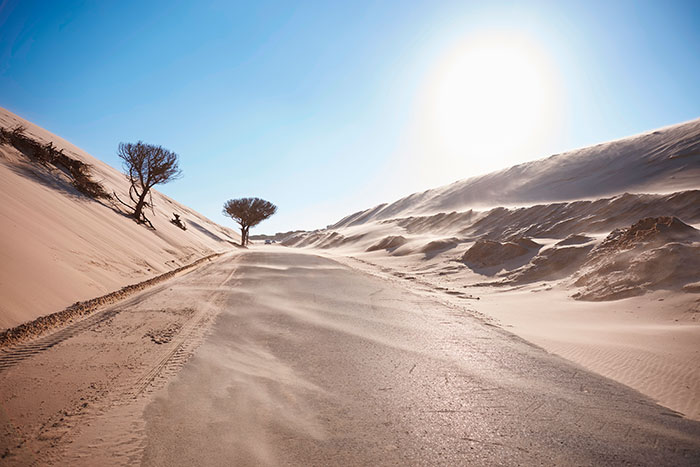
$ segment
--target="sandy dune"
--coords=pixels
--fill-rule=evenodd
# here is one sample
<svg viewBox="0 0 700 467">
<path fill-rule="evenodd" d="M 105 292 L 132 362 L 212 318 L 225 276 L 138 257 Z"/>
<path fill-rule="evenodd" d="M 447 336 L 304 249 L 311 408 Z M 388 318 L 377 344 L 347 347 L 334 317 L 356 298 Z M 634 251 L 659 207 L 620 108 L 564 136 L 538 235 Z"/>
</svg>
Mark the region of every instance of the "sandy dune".
<svg viewBox="0 0 700 467">
<path fill-rule="evenodd" d="M 700 208 L 700 119 L 638 136 L 565 153 L 432 190 L 347 216 L 327 229 L 276 235 L 275 239 L 287 246 L 312 249 L 332 257 L 354 257 L 370 271 L 401 277 L 413 283 L 449 291 L 458 299 L 481 298 L 474 306 L 527 339 L 609 377 L 621 381 L 691 418 L 700 419 L 700 378 L 696 361 L 700 351 Z M 585 301 L 608 301 L 596 305 Z"/>
<path fill-rule="evenodd" d="M 640 135 L 567 152 L 484 175 L 459 181 L 452 184 L 405 197 L 392 203 L 380 205 L 348 216 L 330 227 L 337 228 L 386 219 L 466 210 L 472 208 L 503 206 L 517 206 L 585 199 L 595 199 L 626 192 L 637 193 L 665 193 L 697 188 L 700 175 L 700 119 Z"/>
<path fill-rule="evenodd" d="M 453 303 L 451 294 L 392 276 L 379 277 L 303 251 L 271 247 L 223 257 L 201 268 L 97 313 L 87 321 L 68 329 L 50 349 L 31 344 L 0 359 L 4 464 L 23 465 L 30 462 L 78 465 L 482 465 L 545 464 L 605 465 L 624 463 L 639 465 L 694 465 L 700 458 L 700 425 L 663 408 L 638 393 L 556 357 L 488 323 L 471 310 L 474 303 Z"/>
<path fill-rule="evenodd" d="M 157 192 L 152 218 L 157 231 L 132 222 L 115 204 L 82 196 L 58 170 L 35 164 L 14 146 L 0 144 L 0 262 L 0 330 L 180 267 L 215 252 L 223 255 L 73 322 L 46 335 L 0 352 L 1 456 L 4 464 L 145 465 L 410 464 L 605 464 L 696 465 L 700 457 L 698 424 L 682 417 L 700 420 L 700 159 L 700 120 L 635 137 L 574 151 L 411 196 L 349 216 L 325 230 L 275 235 L 284 244 L 240 251 L 231 245 L 239 236 Z M 91 165 L 94 176 L 109 190 L 126 199 L 127 182 L 119 172 L 51 134 L 2 110 L 0 125 L 10 129 L 22 122 L 31 137 L 63 149 L 66 154 Z M 168 222 L 176 211 L 190 227 L 185 232 Z"/>
<path fill-rule="evenodd" d="M 210 262 L 187 274 L 152 288 L 45 337 L 0 353 L 0 392 L 2 396 L 1 431 L 3 465 L 55 464 L 66 465 L 131 465 L 140 452 L 144 426 L 141 414 L 153 391 L 163 386 L 189 358 L 224 305 L 225 294 L 233 285 L 237 258 L 228 253 L 224 267 L 215 262 Z M 81 444 L 82 439 L 89 439 L 89 444 Z M 102 420 L 105 424 L 97 425 L 95 420 Z"/>
<path fill-rule="evenodd" d="M 0 330 L 55 312 L 77 301 L 93 298 L 194 261 L 211 253 L 230 249 L 230 242 L 239 240 L 238 234 L 230 229 L 219 226 L 191 209 L 159 193 L 154 193 L 155 214 L 150 216 L 157 230 L 153 231 L 135 223 L 107 202 L 99 202 L 81 194 L 67 182 L 60 171 L 36 165 L 13 147 L 0 144 L 0 218 L 2 222 L 0 233 L 0 297 Z M 127 199 L 128 182 L 121 173 L 60 138 L 0 108 L 0 126 L 11 129 L 20 124 L 26 127 L 28 135 L 44 143 L 51 142 L 68 155 L 91 165 L 94 177 L 103 184 L 108 192 L 114 191 L 123 199 Z M 179 213 L 189 227 L 185 232 L 169 222 L 174 212 Z"/>
</svg>

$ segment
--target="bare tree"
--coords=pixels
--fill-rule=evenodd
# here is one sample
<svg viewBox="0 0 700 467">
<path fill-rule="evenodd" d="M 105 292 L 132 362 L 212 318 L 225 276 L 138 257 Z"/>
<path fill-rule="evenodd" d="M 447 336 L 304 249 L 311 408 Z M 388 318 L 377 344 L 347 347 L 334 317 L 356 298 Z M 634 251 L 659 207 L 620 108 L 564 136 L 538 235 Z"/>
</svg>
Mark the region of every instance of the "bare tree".
<svg viewBox="0 0 700 467">
<path fill-rule="evenodd" d="M 135 205 L 130 207 L 134 210 L 133 217 L 140 223 L 145 222 L 152 226 L 143 213 L 145 207 L 152 207 L 152 198 L 149 193 L 153 186 L 174 180 L 182 176 L 178 164 L 178 155 L 160 146 L 152 145 L 139 141 L 135 143 L 119 143 L 118 155 L 123 161 L 123 166 L 130 183 L 129 195 L 131 200 Z"/>
<path fill-rule="evenodd" d="M 248 198 L 233 199 L 226 202 L 223 209 L 223 214 L 235 220 L 241 227 L 241 246 L 248 245 L 249 229 L 275 214 L 277 210 L 277 206 L 268 201 L 256 197 Z"/>
</svg>

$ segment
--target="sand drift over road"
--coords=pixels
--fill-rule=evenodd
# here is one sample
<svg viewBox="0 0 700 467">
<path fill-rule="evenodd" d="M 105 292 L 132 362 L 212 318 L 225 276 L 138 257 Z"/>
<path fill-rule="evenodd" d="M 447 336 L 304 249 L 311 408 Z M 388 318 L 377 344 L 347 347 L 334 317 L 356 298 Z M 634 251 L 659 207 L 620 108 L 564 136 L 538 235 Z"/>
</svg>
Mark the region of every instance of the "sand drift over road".
<svg viewBox="0 0 700 467">
<path fill-rule="evenodd" d="M 637 390 L 688 417 L 700 421 L 700 369 L 697 364 L 700 337 L 700 118 L 686 123 L 537 160 L 412 195 L 351 214 L 324 229 L 281 233 L 267 237 L 284 245 L 335 257 L 348 257 L 371 270 L 473 301 L 475 309 L 527 340 Z"/>
<path fill-rule="evenodd" d="M 192 209 L 154 190 L 153 195 L 154 209 L 149 215 L 157 231 L 135 223 L 114 200 L 94 199 L 77 190 L 61 169 L 35 161 L 30 151 L 21 151 L 10 143 L 0 144 L 0 217 L 2 221 L 0 232 L 0 331 L 58 311 L 78 301 L 84 301 L 116 291 L 125 286 L 146 280 L 179 268 L 211 254 L 231 250 L 231 243 L 239 240 L 238 234 L 232 230 L 218 225 Z M 22 126 L 26 137 L 43 146 L 50 144 L 70 159 L 88 166 L 93 178 L 101 184 L 108 194 L 115 194 L 121 199 L 129 199 L 129 184 L 124 174 L 61 138 L 0 107 L 0 127 L 10 130 Z M 188 225 L 186 232 L 170 222 L 175 213 Z"/>
<path fill-rule="evenodd" d="M 647 134 L 566 153 L 411 196 L 346 217 L 330 228 L 260 237 L 284 244 L 231 250 L 237 235 L 157 192 L 152 231 L 136 224 L 113 205 L 81 195 L 57 169 L 35 164 L 19 145 L 0 144 L 0 215 L 10 219 L 2 236 L 4 267 L 0 276 L 0 330 L 39 318 L 0 349 L 0 462 L 4 465 L 600 465 L 700 465 L 700 421 L 700 407 L 697 356 L 700 328 L 700 124 L 699 120 Z M 91 167 L 89 173 L 115 194 L 127 191 L 123 175 L 55 136 L 0 109 L 0 126 L 27 123 L 27 136 Z M 191 270 L 183 265 L 223 252 L 221 257 Z M 173 213 L 186 220 L 187 231 L 167 221 Z M 70 303 L 102 296 L 48 316 Z"/>
<path fill-rule="evenodd" d="M 84 465 L 125 463 L 151 465 L 374 465 L 378 464 L 483 465 L 526 463 L 597 465 L 625 462 L 654 465 L 692 465 L 700 460 L 700 423 L 685 420 L 625 387 L 570 364 L 480 320 L 467 306 L 447 305 L 433 289 L 414 287 L 413 293 L 395 282 L 370 276 L 316 255 L 275 248 L 270 251 L 228 256 L 105 310 L 106 318 L 84 328 L 66 340 L 2 372 L 4 463 L 19 465 L 35 460 Z"/>
<path fill-rule="evenodd" d="M 626 388 L 581 370 L 473 317 L 467 308 L 447 307 L 431 289 L 413 294 L 393 283 L 361 274 L 318 256 L 281 250 L 247 254 L 238 260 L 237 286 L 215 324 L 213 332 L 165 394 L 146 409 L 147 443 L 144 460 L 151 465 L 205 463 L 209 464 L 374 465 L 380 464 L 479 465 L 530 463 L 608 464 L 624 460 L 634 463 L 684 463 L 700 455 L 700 444 L 695 441 L 700 424 L 679 419 Z M 200 448 L 194 451 L 181 441 L 187 439 Z"/>
<path fill-rule="evenodd" d="M 140 414 L 154 391 L 161 387 L 188 359 L 221 309 L 221 293 L 226 293 L 233 285 L 236 258 L 228 254 L 226 260 L 202 265 L 197 269 L 149 289 L 36 341 L 0 352 L 0 392 L 3 410 L 0 414 L 0 450 L 3 465 L 22 465 L 56 463 L 70 465 L 109 465 L 132 464 L 140 458 L 143 438 L 143 424 Z"/>
</svg>

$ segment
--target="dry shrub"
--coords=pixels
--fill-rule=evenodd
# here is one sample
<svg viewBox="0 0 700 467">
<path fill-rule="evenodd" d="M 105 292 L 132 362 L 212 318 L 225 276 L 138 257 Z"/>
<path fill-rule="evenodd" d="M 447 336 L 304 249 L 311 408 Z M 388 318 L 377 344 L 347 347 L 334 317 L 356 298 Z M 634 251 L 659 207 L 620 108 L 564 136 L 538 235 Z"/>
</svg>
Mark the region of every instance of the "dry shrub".
<svg viewBox="0 0 700 467">
<path fill-rule="evenodd" d="M 102 185 L 93 179 L 90 170 L 90 165 L 68 156 L 63 153 L 63 149 L 58 149 L 50 142 L 42 144 L 25 134 L 26 128 L 20 125 L 12 129 L 0 128 L 0 143 L 11 145 L 31 160 L 46 167 L 52 166 L 61 170 L 71 178 L 71 183 L 79 192 L 96 199 L 107 199 L 111 198 Z"/>
</svg>

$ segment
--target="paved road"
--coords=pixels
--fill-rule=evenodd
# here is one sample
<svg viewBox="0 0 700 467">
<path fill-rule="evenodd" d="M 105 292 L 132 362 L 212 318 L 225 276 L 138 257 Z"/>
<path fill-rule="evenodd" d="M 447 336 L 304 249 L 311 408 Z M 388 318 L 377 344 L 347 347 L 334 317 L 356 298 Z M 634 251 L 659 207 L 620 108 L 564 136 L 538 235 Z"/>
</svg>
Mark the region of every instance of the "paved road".
<svg viewBox="0 0 700 467">
<path fill-rule="evenodd" d="M 700 423 L 685 420 L 626 387 L 590 373 L 483 322 L 463 309 L 449 307 L 427 294 L 415 294 L 395 284 L 352 270 L 328 259 L 297 251 L 274 248 L 247 253 L 236 259 L 236 272 L 227 284 L 221 310 L 202 346 L 146 409 L 142 463 L 149 465 L 667 465 L 700 465 Z M 225 271 L 234 267 L 222 260 L 215 266 Z"/>
</svg>

